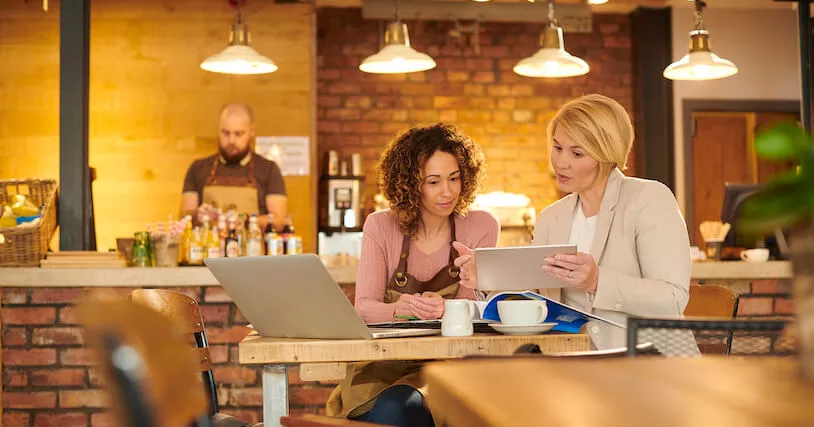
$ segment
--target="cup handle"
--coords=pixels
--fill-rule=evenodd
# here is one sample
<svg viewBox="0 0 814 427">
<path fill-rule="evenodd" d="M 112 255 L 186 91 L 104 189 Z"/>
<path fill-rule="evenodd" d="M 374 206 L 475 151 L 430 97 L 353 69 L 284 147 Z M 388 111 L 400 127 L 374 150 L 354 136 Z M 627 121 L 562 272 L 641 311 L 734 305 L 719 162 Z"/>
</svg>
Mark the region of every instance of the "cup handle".
<svg viewBox="0 0 814 427">
<path fill-rule="evenodd" d="M 741 260 L 748 261 L 749 258 L 747 253 L 746 251 L 742 251 L 740 254 L 740 256 Z"/>
<path fill-rule="evenodd" d="M 547 313 L 546 307 L 546 303 L 543 301 L 538 301 L 538 315 L 536 323 L 542 323 L 545 321 Z"/>
</svg>

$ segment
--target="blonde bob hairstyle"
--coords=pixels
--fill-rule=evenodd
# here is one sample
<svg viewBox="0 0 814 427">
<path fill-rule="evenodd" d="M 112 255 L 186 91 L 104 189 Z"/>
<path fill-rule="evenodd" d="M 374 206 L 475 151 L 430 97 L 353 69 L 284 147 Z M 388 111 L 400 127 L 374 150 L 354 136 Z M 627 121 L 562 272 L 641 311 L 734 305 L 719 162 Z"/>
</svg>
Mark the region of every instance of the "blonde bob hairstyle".
<svg viewBox="0 0 814 427">
<path fill-rule="evenodd" d="M 634 137 L 634 131 L 628 114 L 622 105 L 609 97 L 597 94 L 591 94 L 574 99 L 563 105 L 547 126 L 547 137 L 549 145 L 553 145 L 553 135 L 557 129 L 561 129 L 580 147 L 593 159 L 599 163 L 599 172 L 598 177 L 607 177 L 615 167 L 625 171 L 628 156 L 631 149 Z"/>
</svg>

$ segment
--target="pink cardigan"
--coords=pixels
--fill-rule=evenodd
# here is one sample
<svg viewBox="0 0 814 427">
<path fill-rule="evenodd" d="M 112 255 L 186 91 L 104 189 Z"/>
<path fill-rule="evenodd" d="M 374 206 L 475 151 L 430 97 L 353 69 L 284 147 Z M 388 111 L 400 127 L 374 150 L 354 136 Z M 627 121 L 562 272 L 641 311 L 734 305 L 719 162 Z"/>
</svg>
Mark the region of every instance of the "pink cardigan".
<svg viewBox="0 0 814 427">
<path fill-rule="evenodd" d="M 396 215 L 387 210 L 370 214 L 364 223 L 361 256 L 357 276 L 355 300 L 355 308 L 358 313 L 367 323 L 393 321 L 395 305 L 383 303 L 386 286 L 398 264 L 404 234 L 399 230 Z M 464 217 L 455 217 L 456 239 L 470 248 L 496 247 L 500 228 L 498 221 L 490 212 L 473 210 Z M 424 254 L 412 243 L 410 249 L 407 269 L 408 273 L 421 281 L 429 280 L 448 263 L 450 245 L 445 245 L 431 254 Z M 474 294 L 471 289 L 460 287 L 456 297 L 461 298 L 474 299 Z"/>
</svg>

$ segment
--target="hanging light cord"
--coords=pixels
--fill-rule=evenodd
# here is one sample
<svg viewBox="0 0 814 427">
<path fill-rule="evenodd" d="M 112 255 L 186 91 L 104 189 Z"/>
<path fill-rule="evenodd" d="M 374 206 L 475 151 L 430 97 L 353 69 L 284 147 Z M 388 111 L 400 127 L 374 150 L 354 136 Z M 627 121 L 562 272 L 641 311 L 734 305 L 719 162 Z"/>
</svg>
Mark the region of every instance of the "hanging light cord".
<svg viewBox="0 0 814 427">
<path fill-rule="evenodd" d="M 237 0 L 237 23 L 239 24 L 243 24 L 242 7 L 242 0 Z"/>
<path fill-rule="evenodd" d="M 394 20 L 395 22 L 399 22 L 399 1 L 397 0 L 395 0 L 394 5 L 395 3 L 394 10 Z"/>
<path fill-rule="evenodd" d="M 704 7 L 706 7 L 706 2 L 702 0 L 695 0 L 695 11 L 694 13 L 695 17 L 694 30 L 704 30 L 704 27 L 702 13 Z"/>
<path fill-rule="evenodd" d="M 555 15 L 554 4 L 554 0 L 549 0 L 548 5 L 548 16 L 549 26 L 557 26 L 557 21 Z"/>
</svg>

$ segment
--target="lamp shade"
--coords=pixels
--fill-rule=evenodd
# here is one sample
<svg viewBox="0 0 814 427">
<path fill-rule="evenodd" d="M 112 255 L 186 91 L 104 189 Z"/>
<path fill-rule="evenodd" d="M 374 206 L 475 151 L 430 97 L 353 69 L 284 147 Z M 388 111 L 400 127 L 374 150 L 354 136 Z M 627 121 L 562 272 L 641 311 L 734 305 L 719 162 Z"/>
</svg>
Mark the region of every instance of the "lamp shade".
<svg viewBox="0 0 814 427">
<path fill-rule="evenodd" d="M 244 75 L 272 73 L 278 69 L 277 65 L 270 59 L 261 55 L 251 47 L 246 45 L 230 45 L 220 52 L 209 57 L 200 64 L 201 68 L 207 71 L 229 74 L 239 74 Z"/>
<path fill-rule="evenodd" d="M 384 47 L 378 52 L 364 59 L 358 68 L 363 72 L 383 74 L 419 72 L 435 68 L 436 63 L 430 56 L 417 51 L 410 46 L 406 24 L 397 21 L 389 24 L 386 33 L 386 42 Z"/>
<path fill-rule="evenodd" d="M 513 68 L 514 72 L 520 75 L 531 77 L 554 78 L 561 78 L 577 76 L 587 74 L 590 70 L 589 65 L 582 59 L 568 53 L 564 48 L 562 30 L 559 26 L 548 26 L 543 35 L 542 48 L 532 56 L 522 60 Z"/>
<path fill-rule="evenodd" d="M 711 52 L 708 31 L 701 29 L 690 31 L 690 48 L 689 53 L 677 61 L 666 67 L 663 73 L 663 77 L 673 80 L 707 80 L 725 78 L 733 75 L 737 73 L 738 69 L 733 62 L 719 57 Z"/>
<path fill-rule="evenodd" d="M 250 46 L 250 35 L 247 26 L 244 24 L 239 16 L 236 21 L 232 26 L 229 44 L 224 50 L 205 59 L 199 66 L 204 70 L 217 73 L 247 75 L 272 73 L 278 69 L 277 65 L 270 59 L 260 54 Z"/>
</svg>

